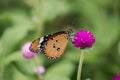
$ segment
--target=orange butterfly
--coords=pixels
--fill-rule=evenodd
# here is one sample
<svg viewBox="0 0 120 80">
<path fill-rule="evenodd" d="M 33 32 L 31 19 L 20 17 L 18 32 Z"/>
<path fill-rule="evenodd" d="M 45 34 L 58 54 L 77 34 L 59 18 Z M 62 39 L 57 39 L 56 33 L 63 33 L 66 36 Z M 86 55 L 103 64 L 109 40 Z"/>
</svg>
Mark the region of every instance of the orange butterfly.
<svg viewBox="0 0 120 80">
<path fill-rule="evenodd" d="M 33 41 L 29 49 L 33 52 L 36 53 L 44 53 L 44 55 L 48 57 L 50 59 L 55 59 L 61 56 L 64 52 L 67 45 L 68 41 L 69 40 L 72 33 L 72 29 L 68 29 L 70 30 L 57 32 L 56 33 L 48 35 L 45 36 L 37 39 Z"/>
</svg>

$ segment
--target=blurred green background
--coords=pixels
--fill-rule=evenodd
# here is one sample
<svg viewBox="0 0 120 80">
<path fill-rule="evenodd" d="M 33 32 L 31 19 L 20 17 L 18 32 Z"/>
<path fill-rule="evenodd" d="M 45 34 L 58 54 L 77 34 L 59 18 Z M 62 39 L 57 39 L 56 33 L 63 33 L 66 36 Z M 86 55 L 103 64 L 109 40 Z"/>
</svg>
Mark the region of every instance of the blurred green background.
<svg viewBox="0 0 120 80">
<path fill-rule="evenodd" d="M 38 80 L 36 76 L 33 71 L 33 67 L 35 67 L 34 63 L 34 59 L 25 59 L 22 55 L 21 48 L 23 44 L 29 41 L 33 41 L 33 40 L 38 38 L 39 37 L 66 29 L 66 26 L 72 24 L 72 28 L 74 32 L 74 33 L 82 29 L 87 29 L 91 31 L 94 35 L 96 39 L 96 41 L 92 49 L 92 50 L 91 54 L 86 54 L 82 72 L 82 80 L 85 80 L 89 78 L 91 80 L 112 80 L 113 76 L 119 72 L 120 72 L 120 0 L 0 0 L 0 80 Z M 42 80 L 76 80 L 78 64 L 80 53 L 80 49 L 74 48 L 74 47 L 70 41 L 67 47 L 67 48 L 61 58 L 57 59 L 59 60 L 51 61 L 49 60 L 41 54 L 37 56 L 39 60 L 38 59 L 38 63 L 46 68 L 46 72 L 42 75 L 44 79 Z"/>
</svg>

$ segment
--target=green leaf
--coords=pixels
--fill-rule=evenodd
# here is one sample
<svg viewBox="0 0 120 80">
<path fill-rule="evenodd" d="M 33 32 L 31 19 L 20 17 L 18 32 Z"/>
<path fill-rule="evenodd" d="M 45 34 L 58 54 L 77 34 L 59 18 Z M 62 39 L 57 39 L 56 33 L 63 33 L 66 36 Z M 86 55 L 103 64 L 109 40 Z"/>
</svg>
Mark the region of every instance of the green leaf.
<svg viewBox="0 0 120 80">
<path fill-rule="evenodd" d="M 20 73 L 14 66 L 12 63 L 11 64 L 6 66 L 5 68 L 4 66 L 3 76 L 3 80 L 32 80 L 34 78 L 32 78 Z"/>
<path fill-rule="evenodd" d="M 31 24 L 32 20 L 27 16 L 29 15 L 25 14 L 26 13 L 20 10 L 14 10 L 7 13 L 8 15 L 9 13 L 10 18 L 13 23 L 14 27 L 25 27 L 29 29 L 33 28 L 34 27 L 32 23 Z"/>
<path fill-rule="evenodd" d="M 92 50 L 92 47 L 88 47 L 90 48 L 86 48 L 84 49 L 85 53 L 91 54 Z"/>
<path fill-rule="evenodd" d="M 76 62 L 77 61 L 78 62 L 80 57 L 80 53 L 81 51 L 82 50 L 78 49 L 71 48 L 71 50 L 69 50 L 65 53 L 63 57 L 65 57 L 63 58 L 72 62 Z M 72 55 L 75 54 L 74 56 Z"/>
<path fill-rule="evenodd" d="M 13 26 L 6 29 L 3 34 L 1 38 L 1 42 L 4 50 L 3 49 L 4 53 L 5 54 L 9 52 L 10 53 L 13 49 L 15 46 L 16 45 L 26 36 L 27 32 L 33 28 L 34 28 L 33 24 L 30 22 L 33 21 L 29 19 L 29 17 L 25 14 L 26 13 L 20 10 L 14 10 L 12 11 L 6 12 L 5 11 L 4 16 L 9 16 L 9 18 L 11 21 L 13 25 Z"/>
<path fill-rule="evenodd" d="M 4 67 L 4 70 L 2 74 L 4 75 L 2 76 L 3 78 L 3 80 L 13 80 L 14 70 L 14 68 L 12 64 L 9 64 L 11 65 L 6 65 L 8 66 Z"/>
<path fill-rule="evenodd" d="M 119 40 L 118 47 L 118 52 L 120 56 L 120 42 Z"/>
<path fill-rule="evenodd" d="M 108 80 L 106 79 L 110 80 L 107 78 L 106 77 L 105 73 L 101 72 L 103 71 L 97 71 L 95 75 L 94 76 L 94 80 Z"/>
<path fill-rule="evenodd" d="M 46 20 L 50 20 L 54 18 L 59 15 L 64 14 L 67 12 L 68 12 L 69 9 L 68 4 L 63 1 L 59 1 L 55 0 L 50 1 L 44 0 L 45 5 L 44 6 L 47 4 L 49 4 L 47 8 L 43 9 L 45 18 Z M 53 9 L 54 9 L 54 10 L 53 11 Z M 62 13 L 61 14 L 61 12 L 62 12 Z"/>
<path fill-rule="evenodd" d="M 16 69 L 15 68 L 14 77 L 13 75 L 13 80 L 33 80 L 33 78 L 32 78 L 21 73 Z M 34 79 L 34 80 L 35 80 L 36 79 Z"/>
<path fill-rule="evenodd" d="M 47 21 L 52 19 L 59 15 L 63 14 L 67 14 L 65 13 L 69 12 L 69 6 L 65 1 L 53 0 L 48 1 L 50 0 L 40 0 L 42 1 L 38 1 L 33 10 L 34 15 L 39 14 L 39 17 L 40 21 Z"/>
<path fill-rule="evenodd" d="M 17 51 L 8 56 L 3 58 L 0 62 L 1 65 L 0 66 L 5 66 L 9 64 L 14 61 L 18 61 L 23 59 L 21 52 L 22 51 Z"/>
<path fill-rule="evenodd" d="M 24 57 L 22 55 L 21 51 L 17 51 L 13 53 L 12 54 L 7 56 L 8 57 L 3 58 L 1 62 L 0 60 L 0 65 L 1 63 L 0 67 L 4 67 L 9 65 L 9 64 L 13 63 L 17 70 L 21 72 L 21 73 L 32 77 L 33 75 L 33 65 L 30 59 L 24 59 Z"/>
<path fill-rule="evenodd" d="M 8 53 L 9 52 L 10 53 L 13 49 L 15 46 L 16 45 L 21 41 L 19 40 L 21 40 L 26 36 L 28 29 L 27 27 L 22 27 L 18 26 L 20 27 L 14 27 L 6 29 L 4 33 L 1 38 L 1 43 L 3 48 L 4 54 Z"/>
<path fill-rule="evenodd" d="M 47 69 L 46 75 L 44 76 L 54 75 L 55 76 L 66 77 L 70 77 L 72 75 L 75 68 L 74 64 L 71 63 L 66 61 L 62 61 L 52 66 L 51 68 Z"/>
<path fill-rule="evenodd" d="M 49 75 L 47 76 L 46 76 L 44 80 L 70 80 L 70 78 L 57 76 L 55 75 Z"/>
<path fill-rule="evenodd" d="M 20 61 L 14 62 L 14 65 L 18 71 L 27 76 L 32 77 L 34 76 L 34 68 L 33 63 L 32 65 L 30 58 L 29 60 L 25 59 Z"/>
</svg>

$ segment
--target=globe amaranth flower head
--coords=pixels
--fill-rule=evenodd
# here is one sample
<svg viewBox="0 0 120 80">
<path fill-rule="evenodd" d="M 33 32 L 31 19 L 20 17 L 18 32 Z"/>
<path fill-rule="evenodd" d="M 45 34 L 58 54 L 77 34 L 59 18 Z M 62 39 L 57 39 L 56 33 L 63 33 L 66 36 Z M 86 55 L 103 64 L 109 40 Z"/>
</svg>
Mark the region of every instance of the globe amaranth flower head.
<svg viewBox="0 0 120 80">
<path fill-rule="evenodd" d="M 95 41 L 95 39 L 92 33 L 87 30 L 80 30 L 80 31 L 76 33 L 73 40 L 73 45 L 74 43 L 75 47 L 83 49 L 88 47 L 92 47 L 92 46 Z"/>
<path fill-rule="evenodd" d="M 113 79 L 114 80 L 120 80 L 120 74 L 118 74 L 114 76 Z"/>
<path fill-rule="evenodd" d="M 35 67 L 34 70 L 35 73 L 39 73 L 43 74 L 46 70 L 44 66 L 37 66 L 39 67 Z"/>
<path fill-rule="evenodd" d="M 23 57 L 28 58 L 32 58 L 37 55 L 37 54 L 30 51 L 29 48 L 32 42 L 29 42 L 25 43 L 22 47 L 22 51 Z"/>
</svg>

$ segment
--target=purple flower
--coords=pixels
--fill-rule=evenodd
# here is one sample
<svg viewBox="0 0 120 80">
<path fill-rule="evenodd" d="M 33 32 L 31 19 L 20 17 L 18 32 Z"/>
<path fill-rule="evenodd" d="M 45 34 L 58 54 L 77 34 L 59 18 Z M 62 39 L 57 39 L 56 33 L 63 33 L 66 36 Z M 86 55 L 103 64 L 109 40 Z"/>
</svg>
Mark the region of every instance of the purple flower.
<svg viewBox="0 0 120 80">
<path fill-rule="evenodd" d="M 40 73 L 43 74 L 46 70 L 45 71 L 45 67 L 41 66 L 37 66 L 39 67 L 34 68 L 34 72 L 36 73 Z"/>
<path fill-rule="evenodd" d="M 29 48 L 32 42 L 29 42 L 25 43 L 22 47 L 22 53 L 25 58 L 32 58 L 37 55 L 37 54 L 30 51 Z"/>
<path fill-rule="evenodd" d="M 88 47 L 92 47 L 92 46 L 95 41 L 95 39 L 91 32 L 90 32 L 87 30 L 81 30 L 75 34 L 74 38 L 73 43 L 75 46 L 75 47 L 79 48 L 79 47 L 83 49 L 84 48 Z"/>
<path fill-rule="evenodd" d="M 114 76 L 113 80 L 120 80 L 120 74 L 118 74 Z"/>
</svg>

